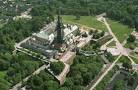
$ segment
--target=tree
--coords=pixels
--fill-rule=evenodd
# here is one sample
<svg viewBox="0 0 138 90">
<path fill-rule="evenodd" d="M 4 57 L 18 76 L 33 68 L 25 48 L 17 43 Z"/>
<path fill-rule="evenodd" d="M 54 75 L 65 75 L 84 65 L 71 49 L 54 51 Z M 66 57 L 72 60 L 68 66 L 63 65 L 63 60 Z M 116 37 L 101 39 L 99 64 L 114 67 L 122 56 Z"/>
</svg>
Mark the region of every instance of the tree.
<svg viewBox="0 0 138 90">
<path fill-rule="evenodd" d="M 135 29 L 138 33 L 138 15 L 136 16 L 135 17 L 135 22 L 134 23 Z"/>
<path fill-rule="evenodd" d="M 80 15 L 79 14 L 75 15 L 76 19 L 75 17 L 76 20 L 80 20 Z"/>
<path fill-rule="evenodd" d="M 128 39 L 126 40 L 129 42 L 134 42 L 136 39 L 137 38 L 133 35 L 129 35 Z"/>
<path fill-rule="evenodd" d="M 0 59 L 0 71 L 7 70 L 9 68 L 10 64 L 9 62 L 4 60 Z"/>
<path fill-rule="evenodd" d="M 119 80 L 115 83 L 114 90 L 125 90 L 125 81 L 121 80 Z"/>
<path fill-rule="evenodd" d="M 44 24 L 43 19 L 45 18 L 39 17 L 34 17 L 32 20 L 32 24 L 33 28 L 32 26 L 32 31 L 34 31 L 35 32 L 40 30 Z"/>
<path fill-rule="evenodd" d="M 82 85 L 83 83 L 83 79 L 81 75 L 79 74 L 77 74 L 77 75 L 73 77 L 73 81 L 75 85 Z"/>
<path fill-rule="evenodd" d="M 12 77 L 11 78 L 13 83 L 12 84 L 14 85 L 18 83 L 18 82 L 22 80 L 22 76 L 21 73 L 17 73 Z"/>
<path fill-rule="evenodd" d="M 111 62 L 115 61 L 114 60 L 113 56 L 110 52 L 106 52 L 106 58 Z"/>
<path fill-rule="evenodd" d="M 9 82 L 5 81 L 7 80 L 1 79 L 0 80 L 0 90 L 9 90 L 10 86 Z"/>
<path fill-rule="evenodd" d="M 80 85 L 75 85 L 72 90 L 84 90 L 84 87 Z"/>
<path fill-rule="evenodd" d="M 9 88 L 6 84 L 0 83 L 0 90 L 9 90 Z"/>
<path fill-rule="evenodd" d="M 95 32 L 92 30 L 91 30 L 89 31 L 89 35 L 91 35 Z"/>
<path fill-rule="evenodd" d="M 66 87 L 62 87 L 57 90 L 71 90 Z"/>
<path fill-rule="evenodd" d="M 53 72 L 57 75 L 61 73 L 64 68 L 64 64 L 60 61 L 58 62 L 51 62 L 50 67 Z"/>
<path fill-rule="evenodd" d="M 48 73 L 45 72 L 47 71 L 41 71 L 41 73 L 39 75 L 43 80 L 44 81 L 54 80 L 54 77 Z"/>
<path fill-rule="evenodd" d="M 82 34 L 82 37 L 88 37 L 87 33 L 86 32 Z"/>
<path fill-rule="evenodd" d="M 7 72 L 7 74 L 9 77 L 13 77 L 11 76 L 15 75 L 16 72 L 14 68 L 10 67 Z"/>
<path fill-rule="evenodd" d="M 127 78 L 128 82 L 127 84 L 130 86 L 134 86 L 133 85 L 135 81 L 135 80 L 132 76 L 132 78 L 129 77 Z"/>
<path fill-rule="evenodd" d="M 121 65 L 127 70 L 132 69 L 132 65 L 130 63 L 126 62 L 125 62 Z"/>
<path fill-rule="evenodd" d="M 72 78 L 67 78 L 63 86 L 70 88 L 68 87 L 73 87 L 74 83 L 73 85 Z"/>
<path fill-rule="evenodd" d="M 33 88 L 37 87 L 38 85 L 40 87 L 42 85 L 43 81 L 44 80 L 40 79 L 42 78 L 36 75 L 33 77 L 32 76 L 31 83 Z"/>
<path fill-rule="evenodd" d="M 130 46 L 128 42 L 128 44 L 130 49 L 133 50 L 134 50 L 136 46 L 135 45 L 130 43 Z"/>
<path fill-rule="evenodd" d="M 93 76 L 91 72 L 87 72 L 89 73 L 85 73 L 83 76 L 83 78 L 84 82 L 82 82 L 86 85 L 88 85 L 88 83 L 92 80 L 92 76 Z"/>
<path fill-rule="evenodd" d="M 99 42 L 97 42 L 93 45 L 93 49 L 101 48 L 99 47 L 101 46 Z"/>
<path fill-rule="evenodd" d="M 135 25 L 135 28 L 138 33 L 138 25 Z"/>
<path fill-rule="evenodd" d="M 101 35 L 98 33 L 94 33 L 93 36 L 94 39 L 99 39 Z"/>
<path fill-rule="evenodd" d="M 105 33 L 105 31 L 102 31 L 100 34 L 101 37 L 103 37 Z"/>
<path fill-rule="evenodd" d="M 47 82 L 47 90 L 56 90 L 60 87 L 59 86 L 58 82 L 50 80 L 50 81 Z"/>
</svg>

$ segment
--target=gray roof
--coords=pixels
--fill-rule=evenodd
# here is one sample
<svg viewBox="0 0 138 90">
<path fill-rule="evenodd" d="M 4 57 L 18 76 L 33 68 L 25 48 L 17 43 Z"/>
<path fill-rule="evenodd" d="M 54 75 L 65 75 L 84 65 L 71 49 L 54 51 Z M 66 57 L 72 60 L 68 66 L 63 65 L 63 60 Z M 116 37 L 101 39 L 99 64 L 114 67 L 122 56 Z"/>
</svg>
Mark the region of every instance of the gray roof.
<svg viewBox="0 0 138 90">
<path fill-rule="evenodd" d="M 49 37 L 48 33 L 44 32 L 46 31 L 42 31 L 34 35 L 40 38 L 47 39 L 47 41 Z"/>
</svg>

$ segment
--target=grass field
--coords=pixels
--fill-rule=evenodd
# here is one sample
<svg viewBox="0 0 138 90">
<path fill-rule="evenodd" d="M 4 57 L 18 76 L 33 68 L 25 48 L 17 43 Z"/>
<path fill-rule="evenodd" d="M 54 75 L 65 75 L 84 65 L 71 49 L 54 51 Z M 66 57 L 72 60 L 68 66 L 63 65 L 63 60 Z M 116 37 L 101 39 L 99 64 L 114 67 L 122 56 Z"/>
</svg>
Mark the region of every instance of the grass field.
<svg viewBox="0 0 138 90">
<path fill-rule="evenodd" d="M 114 41 L 110 43 L 106 46 L 108 47 L 112 47 L 116 46 L 116 42 Z"/>
<path fill-rule="evenodd" d="M 134 48 L 138 47 L 138 43 L 134 42 L 127 42 L 125 45 L 126 48 Z"/>
<path fill-rule="evenodd" d="M 63 22 L 66 23 L 72 23 L 70 24 L 76 23 L 90 27 L 101 30 L 107 31 L 107 30 L 106 26 L 102 23 L 96 20 L 96 17 L 92 16 L 81 16 L 80 20 L 75 20 L 75 16 L 67 15 L 63 15 L 62 18 L 63 18 Z M 123 42 L 127 37 L 127 36 L 134 30 L 130 28 L 126 25 L 124 25 L 116 21 L 112 20 L 108 20 L 108 22 L 110 25 L 112 29 L 112 30 L 118 38 L 120 42 Z"/>
<path fill-rule="evenodd" d="M 131 57 L 134 61 L 137 65 L 138 63 L 138 59 L 137 59 L 133 57 Z"/>
<path fill-rule="evenodd" d="M 131 63 L 130 59 L 128 57 L 124 56 L 122 56 L 119 60 L 118 62 L 121 63 L 126 62 Z"/>
<path fill-rule="evenodd" d="M 62 18 L 63 18 L 63 22 L 66 23 L 76 24 L 76 23 L 87 26 L 93 28 L 100 30 L 102 30 L 107 31 L 107 30 L 104 24 L 96 20 L 96 17 L 92 16 L 81 16 L 80 20 L 75 20 L 76 17 L 74 16 L 67 15 L 63 15 Z"/>
<path fill-rule="evenodd" d="M 130 36 L 130 34 L 133 30 L 134 29 L 130 28 L 129 27 L 118 22 L 113 20 L 108 20 L 108 22 L 110 25 L 112 29 L 112 30 L 119 40 L 121 42 L 122 42 L 126 39 L 129 34 Z"/>
</svg>

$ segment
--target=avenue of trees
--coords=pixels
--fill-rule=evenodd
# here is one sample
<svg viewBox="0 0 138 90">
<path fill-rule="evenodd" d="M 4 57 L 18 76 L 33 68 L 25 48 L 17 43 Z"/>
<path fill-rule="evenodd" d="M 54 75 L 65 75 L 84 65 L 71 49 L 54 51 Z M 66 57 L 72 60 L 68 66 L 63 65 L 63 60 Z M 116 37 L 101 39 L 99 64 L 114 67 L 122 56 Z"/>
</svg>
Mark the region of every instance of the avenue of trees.
<svg viewBox="0 0 138 90">
<path fill-rule="evenodd" d="M 133 74 L 131 77 L 130 73 L 127 74 L 123 73 L 123 70 L 121 73 L 116 76 L 116 79 L 118 79 L 113 81 L 115 81 L 113 85 L 113 89 L 111 90 L 125 90 L 127 89 L 134 90 L 132 89 L 136 87 L 135 84 L 137 85 L 137 76 L 134 77 Z M 123 76 L 122 79 L 118 77 L 122 75 Z"/>
<path fill-rule="evenodd" d="M 38 68 L 43 64 L 39 61 L 31 61 L 34 59 L 30 57 L 21 53 L 18 53 L 18 55 L 13 55 L 15 56 L 8 54 L 10 53 L 5 53 L 7 54 L 2 54 L 0 55 L 1 59 L 0 60 L 0 72 L 6 71 L 4 72 L 6 72 L 6 74 L 2 79 L 1 77 L 0 83 L 0 90 L 10 90 L 8 89 L 1 89 L 3 88 L 9 88 L 17 83 L 27 76 L 34 72 L 37 68 Z M 6 87 L 3 85 L 2 87 L 1 85 L 3 82 L 8 83 L 6 86 Z"/>
<path fill-rule="evenodd" d="M 54 78 L 51 74 L 47 73 L 47 71 L 41 71 L 39 75 L 32 76 L 30 79 L 30 81 L 29 79 L 27 83 L 26 87 L 27 85 L 27 90 L 31 90 L 29 89 L 36 90 L 58 90 L 59 86 L 59 84 Z"/>
<path fill-rule="evenodd" d="M 42 71 L 39 75 L 33 76 L 32 77 L 29 81 L 28 80 L 26 87 L 27 85 L 28 90 L 30 89 L 35 90 L 84 90 L 84 89 L 90 82 L 92 80 L 95 78 L 101 69 L 103 64 L 102 64 L 101 60 L 102 59 L 97 56 L 88 57 L 82 56 L 77 56 L 74 61 L 74 63 L 71 67 L 69 74 L 68 74 L 65 82 L 64 85 L 60 86 L 59 84 L 60 83 L 55 80 L 53 76 L 47 73 L 49 71 Z M 62 67 L 61 65 L 60 67 Z"/>
<path fill-rule="evenodd" d="M 106 90 L 107 86 L 109 83 L 109 81 L 113 76 L 118 69 L 118 67 L 116 66 L 110 71 L 109 72 L 103 79 L 99 84 L 98 87 L 97 85 L 95 89 L 98 90 Z"/>
<path fill-rule="evenodd" d="M 119 80 L 115 83 L 114 90 L 125 90 L 125 81 L 121 80 Z"/>
</svg>

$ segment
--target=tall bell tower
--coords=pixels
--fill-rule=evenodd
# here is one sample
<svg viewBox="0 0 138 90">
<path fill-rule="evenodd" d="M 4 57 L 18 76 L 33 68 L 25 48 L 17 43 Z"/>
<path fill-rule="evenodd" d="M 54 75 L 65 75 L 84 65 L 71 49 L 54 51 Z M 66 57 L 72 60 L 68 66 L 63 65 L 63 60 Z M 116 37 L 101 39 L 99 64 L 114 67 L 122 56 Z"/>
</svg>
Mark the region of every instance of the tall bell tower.
<svg viewBox="0 0 138 90">
<path fill-rule="evenodd" d="M 58 16 L 56 26 L 56 35 L 57 33 L 56 38 L 56 44 L 60 46 L 63 44 L 64 33 L 63 30 L 63 25 L 60 15 L 58 13 Z"/>
</svg>

